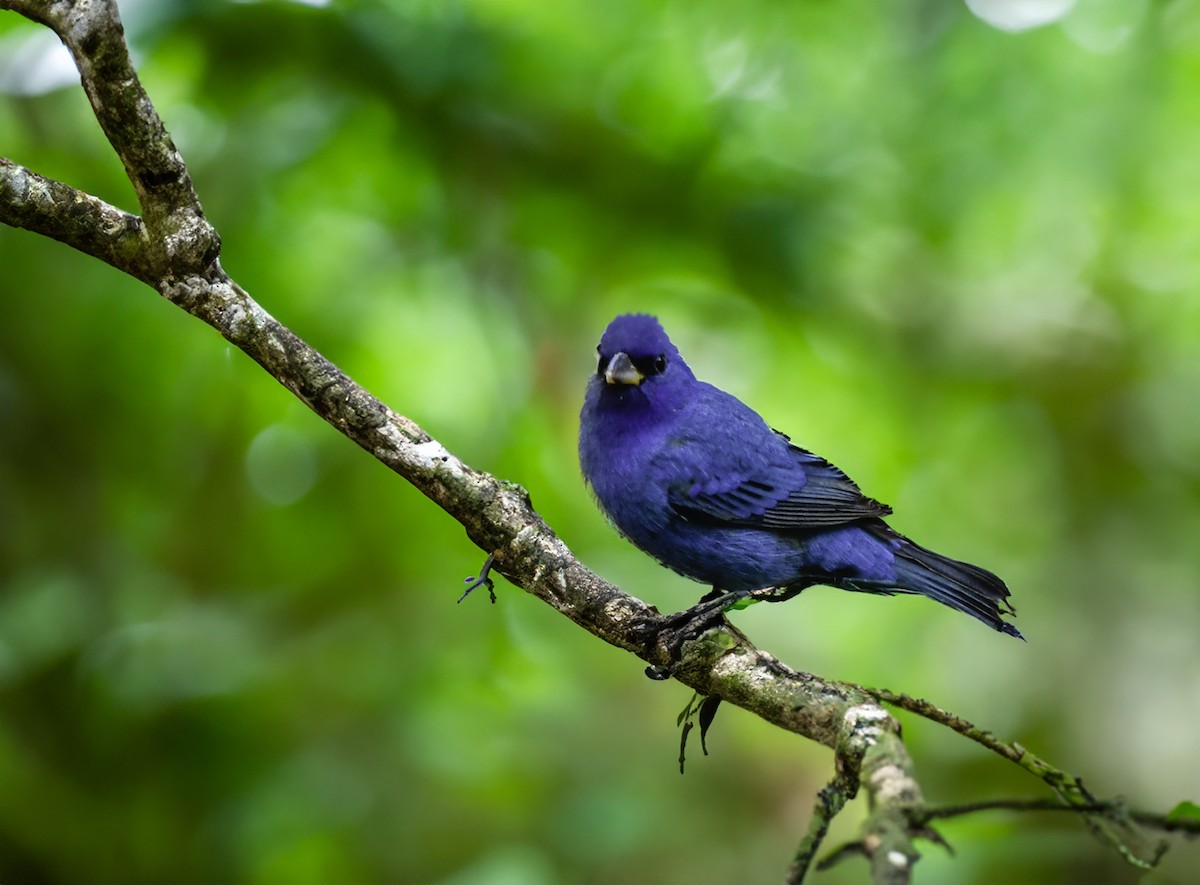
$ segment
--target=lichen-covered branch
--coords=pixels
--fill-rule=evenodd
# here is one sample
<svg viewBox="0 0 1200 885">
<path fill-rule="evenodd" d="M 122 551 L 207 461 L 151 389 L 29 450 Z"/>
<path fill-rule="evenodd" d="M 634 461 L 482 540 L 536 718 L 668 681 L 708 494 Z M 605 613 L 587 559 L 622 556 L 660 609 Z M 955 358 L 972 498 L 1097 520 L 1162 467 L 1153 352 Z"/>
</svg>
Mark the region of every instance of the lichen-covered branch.
<svg viewBox="0 0 1200 885">
<path fill-rule="evenodd" d="M 16 196 L 25 195 L 24 209 L 43 208 L 45 217 L 40 223 L 27 211 L 23 217 L 6 209 L 0 218 L 7 223 L 36 230 L 101 259 L 160 289 L 162 280 L 202 270 L 216 262 L 220 238 L 206 220 L 186 166 L 137 75 L 131 60 L 115 0 L 2 0 L 0 9 L 11 9 L 53 29 L 70 52 L 80 72 L 82 85 L 101 128 L 121 161 L 138 197 L 145 234 L 135 249 L 118 235 L 121 227 L 96 197 L 79 200 L 67 186 L 38 176 L 32 179 L 10 160 L 3 172 Z M 104 217 L 91 233 L 80 223 L 78 207 Z"/>
<path fill-rule="evenodd" d="M 140 217 L 123 211 L 93 196 L 62 183 L 42 176 L 6 158 L 0 158 L 0 221 L 50 237 L 144 280 L 153 272 L 145 264 L 144 257 L 150 250 L 150 239 Z"/>
<path fill-rule="evenodd" d="M 80 72 L 82 85 L 102 130 L 122 163 L 135 190 L 147 224 L 168 238 L 188 235 L 188 230 L 204 219 L 188 170 L 138 77 L 128 51 L 116 0 L 49 0 L 45 2 L 22 1 L 11 5 L 22 13 L 50 27 L 68 48 Z M 203 231 L 190 234 L 203 239 L 209 235 Z"/>
</svg>

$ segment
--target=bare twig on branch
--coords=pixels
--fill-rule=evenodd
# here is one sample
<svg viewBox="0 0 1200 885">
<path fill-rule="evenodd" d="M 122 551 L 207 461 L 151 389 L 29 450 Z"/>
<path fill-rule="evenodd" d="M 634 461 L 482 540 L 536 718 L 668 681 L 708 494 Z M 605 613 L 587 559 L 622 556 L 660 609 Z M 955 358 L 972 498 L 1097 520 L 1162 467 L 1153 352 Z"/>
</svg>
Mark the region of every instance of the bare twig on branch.
<svg viewBox="0 0 1200 885">
<path fill-rule="evenodd" d="M 988 810 L 1005 810 L 1023 812 L 1066 812 L 1124 816 L 1142 826 L 1163 832 L 1180 833 L 1190 837 L 1200 836 L 1200 819 L 1189 817 L 1172 818 L 1168 815 L 1131 809 L 1119 801 L 1095 802 L 1090 805 L 1073 806 L 1051 799 L 996 799 L 943 807 L 926 808 L 922 814 L 926 820 L 947 819 Z"/>
<path fill-rule="evenodd" d="M 533 508 L 524 489 L 466 465 L 412 421 L 388 408 L 256 303 L 220 266 L 220 237 L 206 219 L 185 164 L 139 80 L 129 56 L 115 0 L 0 0 L 0 8 L 15 11 L 54 30 L 72 54 L 94 113 L 134 187 L 141 214 L 131 214 L 60 182 L 50 180 L 8 159 L 0 158 L 0 222 L 43 234 L 124 271 L 209 325 L 252 358 L 319 416 L 416 487 L 463 525 L 469 538 L 488 554 L 493 568 L 600 639 L 632 653 L 701 694 L 731 702 L 780 727 L 832 748 L 838 773 L 819 796 L 813 822 L 787 874 L 790 882 L 802 881 L 834 815 L 862 788 L 870 807 L 859 850 L 870 858 L 875 883 L 909 883 L 917 854 L 911 841 L 934 816 L 926 809 L 895 719 L 881 706 L 884 701 L 912 710 L 896 696 L 797 672 L 756 647 L 718 615 L 701 623 L 666 616 L 607 582 L 581 564 Z M 1066 800 L 1073 795 L 1069 778 L 1052 782 L 1024 754 L 1001 753 L 1046 780 Z M 1075 808 L 1091 815 L 1104 814 L 1091 796 Z"/>
<path fill-rule="evenodd" d="M 1081 779 L 1054 766 L 1030 752 L 1019 743 L 1002 741 L 990 732 L 925 700 L 885 690 L 860 687 L 865 693 L 879 701 L 914 713 L 951 729 L 1018 765 L 1047 784 L 1059 796 L 1059 802 L 1053 806 L 1081 814 L 1094 833 L 1121 853 L 1131 865 L 1146 869 L 1155 866 L 1168 846 L 1163 840 L 1150 838 L 1137 824 L 1165 831 L 1174 828 L 1168 826 L 1165 816 L 1158 819 L 1160 823 L 1154 827 L 1155 816 L 1143 813 L 1138 821 L 1121 802 L 1101 802 L 1087 790 Z M 1008 808 L 1031 811 L 1031 806 L 1015 801 Z M 926 811 L 921 822 L 932 819 L 932 815 Z M 951 816 L 942 812 L 941 817 Z"/>
</svg>

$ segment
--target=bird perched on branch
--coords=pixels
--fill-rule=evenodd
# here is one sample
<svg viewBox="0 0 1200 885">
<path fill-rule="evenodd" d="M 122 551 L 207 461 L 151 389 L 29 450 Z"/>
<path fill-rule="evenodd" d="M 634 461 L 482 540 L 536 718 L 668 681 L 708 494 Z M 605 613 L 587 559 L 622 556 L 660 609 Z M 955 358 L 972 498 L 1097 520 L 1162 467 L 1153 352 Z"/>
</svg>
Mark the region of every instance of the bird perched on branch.
<svg viewBox="0 0 1200 885">
<path fill-rule="evenodd" d="M 582 471 L 603 510 L 624 536 L 662 564 L 687 577 L 714 586 L 711 597 L 785 599 L 816 583 L 873 594 L 920 594 L 972 616 L 996 630 L 1019 638 L 1022 634 L 1002 617 L 1012 613 L 1007 585 L 990 571 L 931 552 L 893 530 L 882 520 L 892 509 L 863 494 L 855 483 L 830 462 L 791 443 L 736 397 L 696 378 L 654 316 L 633 314 L 615 317 L 600 339 L 598 369 L 589 382 L 581 415 L 579 447 Z"/>
</svg>

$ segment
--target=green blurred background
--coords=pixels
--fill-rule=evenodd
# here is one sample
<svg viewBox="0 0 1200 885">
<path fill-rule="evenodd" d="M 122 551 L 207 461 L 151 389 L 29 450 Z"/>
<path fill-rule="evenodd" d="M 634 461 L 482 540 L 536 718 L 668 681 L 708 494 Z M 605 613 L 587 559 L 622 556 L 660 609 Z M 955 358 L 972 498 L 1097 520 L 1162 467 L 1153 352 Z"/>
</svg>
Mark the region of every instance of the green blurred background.
<svg viewBox="0 0 1200 885">
<path fill-rule="evenodd" d="M 756 607 L 735 617 L 754 640 L 797 668 L 925 696 L 1078 773 L 1094 791 L 1162 812 L 1200 792 L 1200 9 L 1195 2 L 770 2 L 495 0 L 301 3 L 146 2 L 121 4 L 142 79 L 189 163 L 206 210 L 224 238 L 224 267 L 279 319 L 471 464 L 526 485 L 541 512 L 588 565 L 664 610 L 690 605 L 704 589 L 666 572 L 620 540 L 594 509 L 575 463 L 576 416 L 600 331 L 617 311 L 657 312 L 699 375 L 730 389 L 897 509 L 893 525 L 938 550 L 987 565 L 1011 583 L 1025 645 L 930 602 L 812 590 L 783 608 Z M 498 605 L 454 599 L 483 556 L 450 518 L 317 419 L 217 334 L 119 273 L 42 237 L 0 228 L 0 880 L 16 883 L 399 883 L 521 885 L 778 881 L 832 766 L 830 753 L 729 708 L 681 778 L 674 717 L 690 696 L 501 581 Z M 51 34 L 10 13 L 0 13 L 0 154 L 136 210 L 131 192 Z M 944 825 L 958 857 L 928 845 L 920 883 L 1196 883 L 1200 843 L 1178 843 L 1159 872 L 1142 876 L 1065 815 L 1014 817 L 996 812 Z M 941 728 L 902 716 L 928 800 L 937 804 L 1045 793 L 1033 779 Z M 836 822 L 830 845 L 855 836 L 864 809 L 857 802 Z M 863 882 L 866 867 L 853 860 L 813 882 Z M 1011 19 L 1022 8 L 1046 14 L 1041 28 Z"/>
</svg>

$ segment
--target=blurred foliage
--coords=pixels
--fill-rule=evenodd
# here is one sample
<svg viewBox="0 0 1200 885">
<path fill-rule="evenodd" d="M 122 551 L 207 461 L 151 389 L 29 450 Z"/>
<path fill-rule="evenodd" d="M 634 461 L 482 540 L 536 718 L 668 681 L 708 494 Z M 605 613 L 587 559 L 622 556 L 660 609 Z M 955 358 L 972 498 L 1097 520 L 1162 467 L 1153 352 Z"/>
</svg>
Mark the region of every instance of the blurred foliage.
<svg viewBox="0 0 1200 885">
<path fill-rule="evenodd" d="M 1200 402 L 1200 5 L 1189 0 L 1044 0 L 1048 24 L 1018 31 L 997 0 L 827 3 L 468 0 L 312 3 L 131 0 L 121 6 L 143 79 L 189 163 L 206 210 L 224 237 L 223 265 L 276 316 L 472 464 L 519 482 L 586 563 L 664 609 L 682 608 L 703 592 L 627 547 L 597 514 L 579 477 L 574 448 L 576 414 L 600 330 L 618 310 L 658 312 L 697 372 L 742 396 L 802 444 L 832 458 L 899 513 L 893 524 L 932 547 L 990 566 L 1011 582 L 1027 646 L 924 600 L 870 598 L 815 588 L 779 611 L 756 607 L 735 617 L 756 641 L 799 668 L 926 696 L 1082 775 L 1093 790 L 1163 812 L 1200 794 Z M 467 885 L 777 881 L 830 771 L 830 754 L 728 708 L 681 779 L 673 719 L 688 697 L 511 587 L 455 605 L 461 580 L 483 560 L 448 517 L 319 421 L 213 332 L 115 271 L 32 234 L 0 228 L 0 878 L 9 883 L 392 882 Z M 132 193 L 52 35 L 11 14 L 0 14 L 0 153 L 134 210 Z M 930 845 L 919 882 L 1194 883 L 1198 846 L 1178 844 L 1160 871 L 1142 876 L 1066 818 L 991 815 L 945 824 L 956 858 Z M 1042 792 L 1014 768 L 932 725 L 905 720 L 928 799 L 945 803 Z M 815 882 L 862 882 L 863 866 L 851 861 Z M 860 808 L 838 819 L 830 843 L 855 836 Z"/>
</svg>

